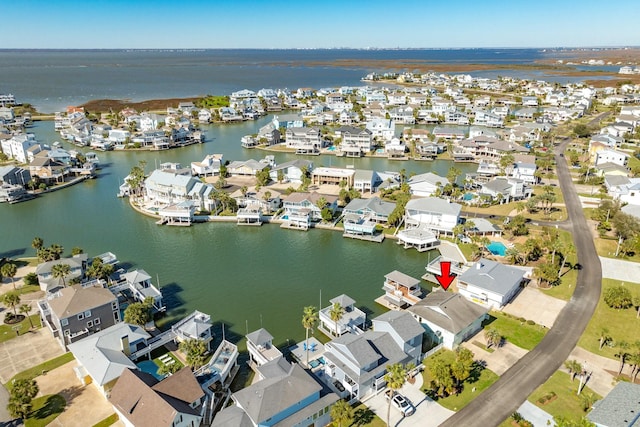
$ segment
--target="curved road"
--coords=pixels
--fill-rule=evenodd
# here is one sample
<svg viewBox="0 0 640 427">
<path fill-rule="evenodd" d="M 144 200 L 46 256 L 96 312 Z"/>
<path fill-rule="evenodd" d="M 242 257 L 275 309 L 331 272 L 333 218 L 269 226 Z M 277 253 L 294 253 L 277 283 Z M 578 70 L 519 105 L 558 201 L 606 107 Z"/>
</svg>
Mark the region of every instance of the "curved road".
<svg viewBox="0 0 640 427">
<path fill-rule="evenodd" d="M 563 152 L 569 141 L 565 141 L 555 151 L 558 177 L 571 223 L 568 229 L 572 234 L 579 262 L 582 268 L 578 273 L 577 283 L 573 296 L 559 315 L 553 326 L 539 344 L 502 375 L 500 379 L 463 409 L 455 414 L 441 425 L 447 427 L 470 426 L 496 426 L 509 417 L 528 397 L 536 388 L 547 380 L 563 363 L 574 348 L 592 316 L 600 296 L 602 271 L 599 258 L 577 194 L 573 185 L 566 162 L 559 154 Z"/>
</svg>

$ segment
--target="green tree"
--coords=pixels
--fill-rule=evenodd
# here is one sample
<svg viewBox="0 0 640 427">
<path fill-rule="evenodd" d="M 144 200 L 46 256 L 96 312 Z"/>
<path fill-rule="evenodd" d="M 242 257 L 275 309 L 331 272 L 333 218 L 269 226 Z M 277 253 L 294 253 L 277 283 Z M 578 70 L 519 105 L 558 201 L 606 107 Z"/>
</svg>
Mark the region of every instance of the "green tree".
<svg viewBox="0 0 640 427">
<path fill-rule="evenodd" d="M 338 322 L 341 320 L 345 312 L 345 309 L 341 305 L 339 302 L 335 302 L 331 307 L 329 310 L 329 316 L 331 319 L 335 324 L 335 332 L 336 336 L 339 336 Z"/>
<path fill-rule="evenodd" d="M 199 368 L 204 365 L 205 359 L 205 355 L 207 351 L 206 345 L 203 341 L 196 339 L 188 339 L 179 343 L 179 348 L 186 356 L 186 363 L 190 366 L 195 370 Z"/>
<path fill-rule="evenodd" d="M 455 388 L 455 384 L 452 372 L 451 371 L 451 365 L 447 363 L 439 357 L 436 357 L 427 364 L 427 368 L 433 379 L 437 394 L 440 396 L 445 396 L 452 393 Z"/>
<path fill-rule="evenodd" d="M 36 236 L 32 241 L 31 246 L 37 251 L 42 248 L 44 243 L 42 238 Z"/>
<path fill-rule="evenodd" d="M 4 264 L 0 270 L 0 275 L 1 273 L 0 280 L 2 276 L 11 278 L 12 285 L 14 290 L 16 289 L 15 284 L 14 278 L 17 272 L 17 265 L 11 262 L 8 262 Z"/>
<path fill-rule="evenodd" d="M 573 131 L 574 135 L 579 138 L 585 138 L 591 135 L 591 133 L 588 127 L 584 124 L 578 124 L 574 127 Z"/>
<path fill-rule="evenodd" d="M 26 286 L 39 285 L 39 281 L 36 273 L 32 272 L 26 274 L 23 278 L 23 284 Z"/>
<path fill-rule="evenodd" d="M 616 287 L 611 287 L 605 290 L 604 295 L 604 300 L 607 305 L 612 308 L 619 309 L 625 309 L 631 307 L 633 303 L 632 295 L 629 289 L 623 286 L 614 286 Z"/>
<path fill-rule="evenodd" d="M 71 251 L 71 255 L 73 256 L 81 254 L 84 252 L 82 248 L 75 246 L 77 247 L 73 247 Z"/>
<path fill-rule="evenodd" d="M 502 338 L 500 333 L 494 328 L 488 328 L 490 329 L 485 329 L 484 335 L 487 342 L 487 347 L 489 348 L 495 345 L 499 345 L 500 342 Z"/>
<path fill-rule="evenodd" d="M 568 419 L 562 416 L 555 416 L 553 419 L 555 427 L 596 427 L 596 424 L 590 422 L 587 418 L 583 417 L 576 421 Z"/>
<path fill-rule="evenodd" d="M 457 386 L 460 387 L 460 384 L 469 377 L 472 371 L 474 364 L 474 355 L 472 351 L 464 347 L 461 346 L 456 349 L 456 358 L 451 367 L 452 374 L 457 382 Z"/>
<path fill-rule="evenodd" d="M 503 174 L 510 171 L 508 170 L 513 167 L 515 160 L 514 156 L 512 155 L 513 154 L 507 153 L 500 158 L 500 165 L 501 171 Z"/>
<path fill-rule="evenodd" d="M 105 264 L 101 258 L 97 257 L 92 260 L 92 264 L 87 269 L 86 273 L 87 277 L 95 279 L 107 280 L 114 271 L 113 265 L 109 264 Z"/>
<path fill-rule="evenodd" d="M 33 323 L 29 315 L 32 310 L 32 306 L 29 304 L 20 304 L 19 309 L 20 313 L 26 315 L 27 319 L 29 320 L 30 326 L 33 330 L 34 326 Z"/>
<path fill-rule="evenodd" d="M 142 195 L 143 190 L 144 186 L 145 174 L 146 161 L 142 160 L 137 165 L 133 166 L 129 174 L 126 179 L 125 179 L 131 190 L 131 196 L 138 197 Z"/>
<path fill-rule="evenodd" d="M 124 312 L 124 321 L 127 323 L 138 325 L 143 327 L 152 320 L 152 299 L 149 298 L 143 302 L 135 302 L 128 305 Z"/>
<path fill-rule="evenodd" d="M 4 294 L 2 298 L 2 302 L 6 305 L 4 306 L 10 307 L 13 311 L 14 315 L 17 316 L 16 308 L 20 303 L 21 302 L 20 295 L 14 292 L 9 292 L 5 294 Z"/>
<path fill-rule="evenodd" d="M 316 325 L 318 321 L 318 312 L 315 306 L 308 306 L 303 309 L 302 325 L 305 329 L 306 336 L 305 340 L 306 352 L 306 365 L 309 366 L 309 342 L 308 344 L 309 337 L 309 333 Z"/>
<path fill-rule="evenodd" d="M 67 287 L 66 286 L 65 278 L 69 276 L 71 272 L 71 268 L 69 264 L 59 263 L 61 264 L 56 264 L 52 266 L 51 272 L 53 277 L 57 279 L 61 279 L 62 281 L 63 287 Z"/>
<path fill-rule="evenodd" d="M 456 184 L 455 183 L 458 177 L 462 174 L 461 170 L 457 168 L 452 166 L 448 171 L 447 176 L 448 181 L 452 184 Z"/>
<path fill-rule="evenodd" d="M 406 366 L 400 363 L 389 365 L 386 366 L 386 374 L 384 375 L 384 379 L 386 383 L 387 388 L 391 391 L 391 395 L 388 400 L 387 417 L 387 425 L 390 426 L 390 417 L 391 399 L 395 393 L 403 387 L 407 379 L 408 370 Z"/>
<path fill-rule="evenodd" d="M 570 373 L 573 382 L 575 380 L 575 376 L 583 371 L 583 366 L 578 361 L 574 360 L 567 360 L 569 361 L 565 361 L 564 365 Z"/>
<path fill-rule="evenodd" d="M 260 186 L 266 186 L 270 181 L 270 167 L 266 167 L 262 170 L 257 172 L 256 175 L 257 181 Z"/>
<path fill-rule="evenodd" d="M 615 355 L 619 360 L 620 364 L 619 365 L 619 369 L 618 376 L 621 375 L 626 359 L 628 355 L 628 350 L 630 347 L 629 343 L 623 340 L 618 342 L 616 347 L 618 349 Z"/>
<path fill-rule="evenodd" d="M 337 427 L 349 426 L 352 422 L 355 414 L 353 408 L 346 400 L 342 399 L 335 403 L 332 407 L 330 412 L 331 418 L 334 422 L 335 426 L 337 422 Z"/>
<path fill-rule="evenodd" d="M 594 403 L 598 400 L 594 394 L 592 393 L 582 393 L 580 396 L 580 403 L 584 412 L 586 412 L 590 409 L 591 409 Z"/>
<path fill-rule="evenodd" d="M 39 392 L 39 387 L 34 379 L 14 379 L 10 391 L 9 405 L 7 407 L 11 415 L 11 416 L 23 419 L 31 412 L 32 405 L 31 403 L 33 399 Z"/>
<path fill-rule="evenodd" d="M 610 342 L 611 342 L 612 338 L 608 329 L 604 327 L 600 329 L 599 338 L 599 350 L 602 350 L 602 347 L 606 344 Z"/>
</svg>

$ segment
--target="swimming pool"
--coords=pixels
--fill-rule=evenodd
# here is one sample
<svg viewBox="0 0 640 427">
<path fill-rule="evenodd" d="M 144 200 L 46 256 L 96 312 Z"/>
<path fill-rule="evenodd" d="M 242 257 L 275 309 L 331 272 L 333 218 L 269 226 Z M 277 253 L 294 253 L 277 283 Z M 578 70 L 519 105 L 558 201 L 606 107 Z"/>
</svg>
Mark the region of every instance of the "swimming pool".
<svg viewBox="0 0 640 427">
<path fill-rule="evenodd" d="M 507 248 L 503 243 L 496 241 L 494 241 L 485 247 L 494 255 L 505 256 Z"/>
<path fill-rule="evenodd" d="M 150 374 L 159 380 L 161 380 L 165 377 L 162 375 L 158 374 L 158 365 L 156 365 L 153 361 L 149 360 L 145 360 L 136 364 L 141 371 Z"/>
</svg>

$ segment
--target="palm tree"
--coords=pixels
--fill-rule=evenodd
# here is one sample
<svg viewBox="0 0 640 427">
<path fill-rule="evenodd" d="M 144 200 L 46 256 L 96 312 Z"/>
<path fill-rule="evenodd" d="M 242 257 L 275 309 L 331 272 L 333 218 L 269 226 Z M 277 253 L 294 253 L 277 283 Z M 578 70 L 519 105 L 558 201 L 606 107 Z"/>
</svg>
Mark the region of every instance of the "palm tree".
<svg viewBox="0 0 640 427">
<path fill-rule="evenodd" d="M 498 345 L 502 337 L 501 336 L 499 332 L 494 328 L 490 328 L 490 329 L 485 330 L 484 334 L 487 341 L 487 346 L 488 348 L 494 345 Z"/>
<path fill-rule="evenodd" d="M 600 331 L 599 344 L 599 350 L 601 350 L 605 343 L 609 342 L 611 339 L 611 337 L 608 329 L 603 327 Z"/>
<path fill-rule="evenodd" d="M 271 205 L 269 202 L 271 198 L 272 195 L 270 191 L 265 191 L 263 195 L 263 200 L 264 200 L 268 210 L 268 213 L 272 212 L 271 211 Z"/>
<path fill-rule="evenodd" d="M 44 243 L 42 238 L 36 236 L 32 241 L 31 246 L 37 251 L 42 248 Z"/>
<path fill-rule="evenodd" d="M 334 302 L 329 311 L 329 315 L 331 319 L 335 322 L 335 332 L 336 336 L 339 336 L 338 325 L 338 323 L 342 318 L 345 312 L 344 308 L 342 307 L 340 303 L 336 302 Z"/>
<path fill-rule="evenodd" d="M 17 271 L 17 267 L 14 263 L 10 262 L 8 262 L 4 264 L 0 270 L 1 275 L 0 277 L 4 276 L 12 278 L 11 279 L 14 290 L 16 289 L 14 279 L 15 274 L 16 275 Z"/>
<path fill-rule="evenodd" d="M 306 337 L 305 341 L 306 351 L 306 363 L 309 367 L 309 345 L 308 341 L 309 337 L 309 331 L 314 328 L 318 320 L 318 313 L 316 307 L 310 306 L 306 306 L 303 310 L 302 324 L 306 331 Z"/>
<path fill-rule="evenodd" d="M 2 301 L 5 305 L 11 307 L 13 311 L 15 316 L 17 316 L 16 307 L 21 302 L 19 294 L 12 292 L 10 292 L 3 295 Z"/>
<path fill-rule="evenodd" d="M 65 278 L 71 273 L 71 270 L 70 265 L 66 264 L 57 264 L 52 267 L 51 273 L 54 278 L 58 278 L 62 280 L 63 287 L 67 287 L 66 286 Z"/>
<path fill-rule="evenodd" d="M 626 358 L 628 355 L 627 349 L 628 350 L 630 346 L 626 341 L 621 341 L 617 344 L 618 350 L 615 356 L 619 358 L 620 362 L 620 365 L 618 375 L 621 375 L 622 370 L 624 366 Z"/>
<path fill-rule="evenodd" d="M 568 242 L 562 251 L 562 262 L 559 270 L 558 277 L 561 277 L 567 258 L 571 255 L 575 253 L 575 247 L 572 242 Z"/>
<path fill-rule="evenodd" d="M 29 321 L 31 328 L 35 328 L 34 327 L 33 323 L 29 315 L 32 310 L 32 306 L 29 304 L 23 304 L 19 306 L 19 310 L 21 314 L 25 314 Z"/>
<path fill-rule="evenodd" d="M 383 376 L 387 384 L 387 388 L 391 391 L 391 395 L 388 397 L 387 420 L 387 425 L 390 426 L 390 413 L 391 403 L 393 396 L 397 390 L 401 389 L 404 385 L 407 379 L 408 370 L 406 366 L 400 363 L 395 364 L 386 366 L 387 373 Z"/>
<path fill-rule="evenodd" d="M 569 373 L 571 376 L 573 381 L 575 380 L 575 376 L 583 371 L 583 367 L 578 361 L 574 360 L 569 360 L 564 363 L 564 366 L 568 369 Z"/>
<path fill-rule="evenodd" d="M 332 406 L 330 414 L 332 419 L 336 422 L 338 427 L 346 426 L 350 425 L 354 417 L 354 411 L 351 405 L 345 400 L 341 399 Z"/>
</svg>

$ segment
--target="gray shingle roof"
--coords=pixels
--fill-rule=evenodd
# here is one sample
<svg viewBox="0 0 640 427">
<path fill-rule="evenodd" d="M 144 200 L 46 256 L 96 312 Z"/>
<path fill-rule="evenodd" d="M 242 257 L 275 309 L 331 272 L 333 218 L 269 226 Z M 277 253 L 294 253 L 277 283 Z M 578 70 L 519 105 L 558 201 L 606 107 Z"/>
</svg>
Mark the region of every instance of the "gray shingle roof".
<svg viewBox="0 0 640 427">
<path fill-rule="evenodd" d="M 59 291 L 59 296 L 48 301 L 49 305 L 58 319 L 66 318 L 91 309 L 115 302 L 116 298 L 110 290 L 101 287 L 93 286 L 83 288 L 80 284 L 65 288 Z"/>
<path fill-rule="evenodd" d="M 465 283 L 478 287 L 497 294 L 504 295 L 508 293 L 523 280 L 525 271 L 514 267 L 501 264 L 497 262 L 481 258 L 475 265 L 459 276 L 459 281 Z"/>
<path fill-rule="evenodd" d="M 619 382 L 603 400 L 596 403 L 593 410 L 587 416 L 588 419 L 600 426 L 613 427 L 635 427 L 640 426 L 640 385 L 624 382 Z"/>
<path fill-rule="evenodd" d="M 409 210 L 413 210 L 429 212 L 434 212 L 459 216 L 462 206 L 456 203 L 452 203 L 447 200 L 434 197 L 427 197 L 423 198 L 413 199 L 407 202 L 406 209 Z"/>
<path fill-rule="evenodd" d="M 378 214 L 387 216 L 392 213 L 395 208 L 395 203 L 387 202 L 382 200 L 376 196 L 368 199 L 363 199 L 359 198 L 351 200 L 345 207 L 343 210 L 347 212 L 353 212 L 367 209 Z"/>
<path fill-rule="evenodd" d="M 406 310 L 454 334 L 458 333 L 466 328 L 480 317 L 486 314 L 488 310 L 477 304 L 470 302 L 461 295 L 456 293 L 438 291 L 434 291 L 427 295 L 424 299 Z"/>
<path fill-rule="evenodd" d="M 266 329 L 262 328 L 246 335 L 247 340 L 257 345 L 260 345 L 273 340 L 273 337 Z"/>
<path fill-rule="evenodd" d="M 402 341 L 407 342 L 415 337 L 423 334 L 424 330 L 420 324 L 409 312 L 405 311 L 392 310 L 381 315 L 373 319 L 375 329 L 375 322 L 387 322 L 396 332 Z"/>
</svg>

